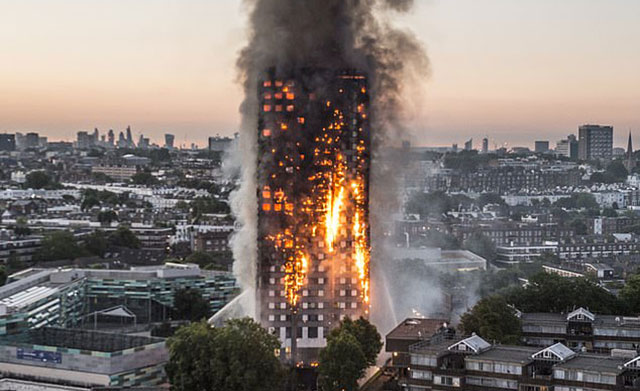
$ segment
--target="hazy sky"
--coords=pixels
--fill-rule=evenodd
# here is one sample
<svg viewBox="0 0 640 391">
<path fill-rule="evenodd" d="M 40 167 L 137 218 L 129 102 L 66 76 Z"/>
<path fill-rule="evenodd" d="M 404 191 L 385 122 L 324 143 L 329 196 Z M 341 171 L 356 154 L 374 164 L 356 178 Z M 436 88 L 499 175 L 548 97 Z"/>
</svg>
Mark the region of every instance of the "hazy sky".
<svg viewBox="0 0 640 391">
<path fill-rule="evenodd" d="M 130 123 L 136 136 L 141 131 L 159 142 L 164 132 L 176 133 L 178 143 L 197 141 L 202 144 L 208 135 L 233 133 L 238 123 L 238 107 L 242 94 L 235 82 L 234 60 L 245 39 L 245 17 L 240 0 L 0 0 L 0 131 L 39 131 L 52 139 L 74 138 L 77 131 L 97 128 L 121 130 Z M 432 64 L 431 77 L 423 83 L 424 94 L 412 105 L 410 126 L 415 132 L 415 142 L 427 145 L 444 145 L 474 137 L 477 146 L 484 135 L 493 143 L 532 144 L 535 139 L 557 140 L 586 122 L 614 124 L 617 144 L 623 144 L 629 128 L 640 134 L 640 0 L 416 0 L 417 10 L 396 22 L 414 30 L 426 45 Z"/>
</svg>

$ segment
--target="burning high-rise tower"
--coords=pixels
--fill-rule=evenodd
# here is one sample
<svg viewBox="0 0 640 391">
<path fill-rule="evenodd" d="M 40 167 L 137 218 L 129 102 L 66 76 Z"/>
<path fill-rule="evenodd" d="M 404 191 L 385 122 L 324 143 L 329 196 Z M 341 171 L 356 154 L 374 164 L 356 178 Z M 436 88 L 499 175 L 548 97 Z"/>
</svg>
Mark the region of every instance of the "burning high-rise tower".
<svg viewBox="0 0 640 391">
<path fill-rule="evenodd" d="M 213 317 L 214 324 L 232 316 L 252 315 L 278 337 L 294 362 L 313 362 L 327 335 L 343 316 L 367 316 L 372 303 L 384 303 L 369 297 L 382 291 L 370 284 L 369 274 L 381 278 L 382 261 L 378 256 L 370 274 L 370 237 L 382 238 L 382 229 L 371 229 L 370 218 L 383 219 L 395 203 L 392 175 L 386 175 L 394 162 L 371 164 L 372 151 L 390 139 L 400 140 L 404 128 L 398 123 L 403 114 L 402 96 L 407 81 L 424 74 L 429 65 L 421 45 L 409 31 L 395 29 L 382 15 L 409 12 L 413 0 L 246 0 L 250 7 L 248 45 L 241 51 L 237 64 L 246 97 L 241 107 L 242 121 L 236 153 L 226 154 L 225 168 L 231 177 L 241 176 L 240 186 L 231 196 L 231 205 L 238 228 L 231 240 L 234 257 L 234 272 L 243 291 L 230 307 Z M 370 178 L 385 185 L 370 191 Z M 369 208 L 370 199 L 377 204 L 377 208 Z"/>
<path fill-rule="evenodd" d="M 283 342 L 286 351 L 293 352 L 293 359 L 307 362 L 315 357 L 318 349 L 324 346 L 329 330 L 337 325 L 344 316 L 355 318 L 369 315 L 369 200 L 370 134 L 368 113 L 369 99 L 366 75 L 355 71 L 336 71 L 313 69 L 298 69 L 285 74 L 267 73 L 259 85 L 260 113 L 258 122 L 259 142 L 257 179 L 259 211 L 258 218 L 258 284 L 257 294 L 260 321 Z"/>
</svg>

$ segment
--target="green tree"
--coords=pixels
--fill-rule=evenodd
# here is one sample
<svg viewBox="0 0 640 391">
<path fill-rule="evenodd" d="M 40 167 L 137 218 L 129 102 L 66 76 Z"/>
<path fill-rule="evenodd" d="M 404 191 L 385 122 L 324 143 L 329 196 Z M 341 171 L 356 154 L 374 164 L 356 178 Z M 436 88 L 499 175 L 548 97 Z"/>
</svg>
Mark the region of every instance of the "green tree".
<svg viewBox="0 0 640 391">
<path fill-rule="evenodd" d="M 520 310 L 526 312 L 564 312 L 579 307 L 589 308 L 591 311 L 602 314 L 618 314 L 625 313 L 625 309 L 621 302 L 612 294 L 586 278 L 564 278 L 554 274 L 542 272 L 529 277 L 529 284 L 525 287 L 520 287 L 510 290 L 506 295 L 506 300 Z"/>
<path fill-rule="evenodd" d="M 199 321 L 203 319 L 206 319 L 211 315 L 210 310 L 209 303 L 202 295 L 201 290 L 185 288 L 177 290 L 174 297 L 173 316 L 177 319 L 182 320 Z"/>
<path fill-rule="evenodd" d="M 328 339 L 336 338 L 341 332 L 346 332 L 354 336 L 359 344 L 361 349 L 365 356 L 367 366 L 371 366 L 375 365 L 379 353 L 383 345 L 381 337 L 375 326 L 370 323 L 369 321 L 362 317 L 354 321 L 347 317 L 341 322 L 339 327 L 335 329 L 329 334 Z"/>
<path fill-rule="evenodd" d="M 8 274 L 4 265 L 0 265 L 0 286 L 5 285 L 6 282 L 8 277 Z"/>
<path fill-rule="evenodd" d="M 615 160 L 608 164 L 605 172 L 607 177 L 613 178 L 617 182 L 622 182 L 626 179 L 629 174 L 623 163 L 619 160 Z"/>
<path fill-rule="evenodd" d="M 40 249 L 37 252 L 35 258 L 40 261 L 71 260 L 85 255 L 84 250 L 78 244 L 74 235 L 68 231 L 55 231 L 46 235 L 42 240 Z"/>
<path fill-rule="evenodd" d="M 568 225 L 575 230 L 576 235 L 587 235 L 588 233 L 588 227 L 585 222 L 581 219 L 575 219 Z"/>
<path fill-rule="evenodd" d="M 159 183 L 159 180 L 150 173 L 146 172 L 139 172 L 131 177 L 131 180 L 134 184 L 139 185 L 150 186 L 155 185 Z"/>
<path fill-rule="evenodd" d="M 615 209 L 611 208 L 604 208 L 602 212 L 602 216 L 607 217 L 617 217 L 618 215 Z"/>
<path fill-rule="evenodd" d="M 6 266 L 6 271 L 8 275 L 10 275 L 14 273 L 22 270 L 26 268 L 24 264 L 20 259 L 17 254 L 13 253 L 9 255 L 9 256 L 5 266 Z"/>
<path fill-rule="evenodd" d="M 166 370 L 173 391 L 219 391 L 223 390 L 246 391 L 281 391 L 284 385 L 284 370 L 274 352 L 280 348 L 279 340 L 249 318 L 229 320 L 224 327 L 212 327 L 205 322 L 192 323 L 177 330 L 173 337 L 168 339 L 169 359 Z"/>
<path fill-rule="evenodd" d="M 494 242 L 483 234 L 479 232 L 474 232 L 464 243 L 464 248 L 484 258 L 489 261 L 495 260 L 496 256 L 496 248 Z"/>
<path fill-rule="evenodd" d="M 29 236 L 32 232 L 30 228 L 28 226 L 18 224 L 20 225 L 16 225 L 13 229 L 15 235 L 19 237 Z"/>
<path fill-rule="evenodd" d="M 49 186 L 53 184 L 53 180 L 43 171 L 34 171 L 27 174 L 25 180 L 24 187 L 28 189 L 42 189 Z"/>
<path fill-rule="evenodd" d="M 341 322 L 339 327 L 333 330 L 327 337 L 327 345 L 320 353 L 319 366 L 320 380 L 325 390 L 329 391 L 338 390 L 356 390 L 358 381 L 364 374 L 368 367 L 374 365 L 382 345 L 381 337 L 376 328 L 367 320 L 362 317 L 355 321 L 346 318 Z"/>
<path fill-rule="evenodd" d="M 640 314 L 640 273 L 636 273 L 627 278 L 624 286 L 620 292 L 619 296 L 622 301 L 627 308 L 629 312 L 635 315 Z"/>
<path fill-rule="evenodd" d="M 124 247 L 134 249 L 140 248 L 141 243 L 137 236 L 127 227 L 118 227 L 118 229 L 110 234 L 108 239 L 110 245 L 118 247 Z"/>
<path fill-rule="evenodd" d="M 332 339 L 328 340 L 325 348 L 321 350 L 319 360 L 319 380 L 324 391 L 354 391 L 358 390 L 358 380 L 364 375 L 366 368 L 366 357 L 357 339 L 353 335 L 345 331 L 337 333 Z"/>
<path fill-rule="evenodd" d="M 190 207 L 189 208 L 189 204 L 182 200 L 181 200 L 176 203 L 175 208 L 177 210 L 185 212 L 189 211 Z"/>
<path fill-rule="evenodd" d="M 501 269 L 497 271 L 487 271 L 482 273 L 481 278 L 481 282 L 478 291 L 479 295 L 483 298 L 503 291 L 511 287 L 517 286 L 519 283 L 519 279 L 524 273 L 515 268 L 508 268 L 506 269 Z"/>
<path fill-rule="evenodd" d="M 98 256 L 103 257 L 107 251 L 109 245 L 107 237 L 105 233 L 101 231 L 96 231 L 84 238 L 84 246 L 87 252 L 94 255 Z"/>
<path fill-rule="evenodd" d="M 475 333 L 488 340 L 506 344 L 519 344 L 521 329 L 520 321 L 514 309 L 508 305 L 507 301 L 501 296 L 496 295 L 481 299 L 471 310 L 467 312 L 461 317 L 460 326 L 461 331 L 465 334 Z"/>
<path fill-rule="evenodd" d="M 109 225 L 114 221 L 118 221 L 118 217 L 116 213 L 112 210 L 107 210 L 109 211 L 103 211 L 99 212 L 97 218 L 100 223 L 104 225 Z"/>
<path fill-rule="evenodd" d="M 492 193 L 487 193 L 485 194 L 481 194 L 479 198 L 478 199 L 478 203 L 480 207 L 484 207 L 485 205 L 492 204 L 502 205 L 506 204 L 502 197 L 498 194 Z"/>
<path fill-rule="evenodd" d="M 96 194 L 94 193 L 88 193 L 84 195 L 81 205 L 81 209 L 84 211 L 88 210 L 94 207 L 95 206 L 100 206 L 100 202 Z"/>
</svg>

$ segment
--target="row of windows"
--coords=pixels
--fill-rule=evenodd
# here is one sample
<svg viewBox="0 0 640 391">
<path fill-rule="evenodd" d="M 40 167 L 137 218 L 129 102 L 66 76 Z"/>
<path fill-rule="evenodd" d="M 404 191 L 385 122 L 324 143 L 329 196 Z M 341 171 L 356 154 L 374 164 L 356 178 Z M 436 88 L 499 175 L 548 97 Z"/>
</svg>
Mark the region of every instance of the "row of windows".
<svg viewBox="0 0 640 391">
<path fill-rule="evenodd" d="M 339 297 L 359 297 L 358 290 L 352 289 L 354 290 L 339 290 Z M 276 293 L 278 297 L 285 297 L 287 293 L 283 290 L 277 292 L 274 290 L 269 290 L 268 294 L 270 298 L 271 297 L 276 297 Z M 305 297 L 310 296 L 314 296 L 315 291 L 306 290 L 302 290 L 302 296 Z M 326 291 L 323 290 L 317 290 L 317 297 L 323 297 Z"/>
<path fill-rule="evenodd" d="M 489 372 L 507 374 L 513 374 L 522 375 L 522 367 L 518 365 L 507 364 L 498 362 L 469 361 L 466 361 L 466 368 L 469 370 Z"/>
<path fill-rule="evenodd" d="M 590 383 L 608 384 L 615 385 L 616 383 L 616 376 L 607 375 L 595 372 L 585 372 L 577 370 L 554 369 L 554 377 L 558 379 L 574 381 L 578 381 Z"/>
</svg>

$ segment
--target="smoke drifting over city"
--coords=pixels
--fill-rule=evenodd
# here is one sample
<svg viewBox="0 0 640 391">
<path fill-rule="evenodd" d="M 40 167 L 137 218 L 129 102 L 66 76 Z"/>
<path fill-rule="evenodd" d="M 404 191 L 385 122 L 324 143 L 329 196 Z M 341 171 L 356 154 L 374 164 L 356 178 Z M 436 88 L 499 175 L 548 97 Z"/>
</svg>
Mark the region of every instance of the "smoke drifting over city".
<svg viewBox="0 0 640 391">
<path fill-rule="evenodd" d="M 258 217 L 256 192 L 260 176 L 257 171 L 258 151 L 258 114 L 260 110 L 259 84 L 268 69 L 277 77 L 286 77 L 298 69 L 319 69 L 334 71 L 354 69 L 367 75 L 371 102 L 369 109 L 372 152 L 371 191 L 371 235 L 373 239 L 372 282 L 373 308 L 382 303 L 388 307 L 389 300 L 375 301 L 381 293 L 376 285 L 385 259 L 381 246 L 383 233 L 375 222 L 395 211 L 397 194 L 389 174 L 394 170 L 394 159 L 381 158 L 381 148 L 401 139 L 404 132 L 400 120 L 402 113 L 402 98 L 404 87 L 412 77 L 425 75 L 428 68 L 428 60 L 421 44 L 411 32 L 396 29 L 386 22 L 388 14 L 409 12 L 412 8 L 413 0 L 325 0 L 319 1 L 279 0 L 248 0 L 245 5 L 250 9 L 249 23 L 249 43 L 241 52 L 237 62 L 239 77 L 245 92 L 245 99 L 241 107 L 242 121 L 238 155 L 228 157 L 226 167 L 241 171 L 241 188 L 232 195 L 231 204 L 240 229 L 232 240 L 234 259 L 234 271 L 245 293 L 242 297 L 243 312 L 251 316 L 257 312 L 254 304 L 258 247 Z M 318 72 L 316 84 L 322 84 L 322 73 Z"/>
</svg>

